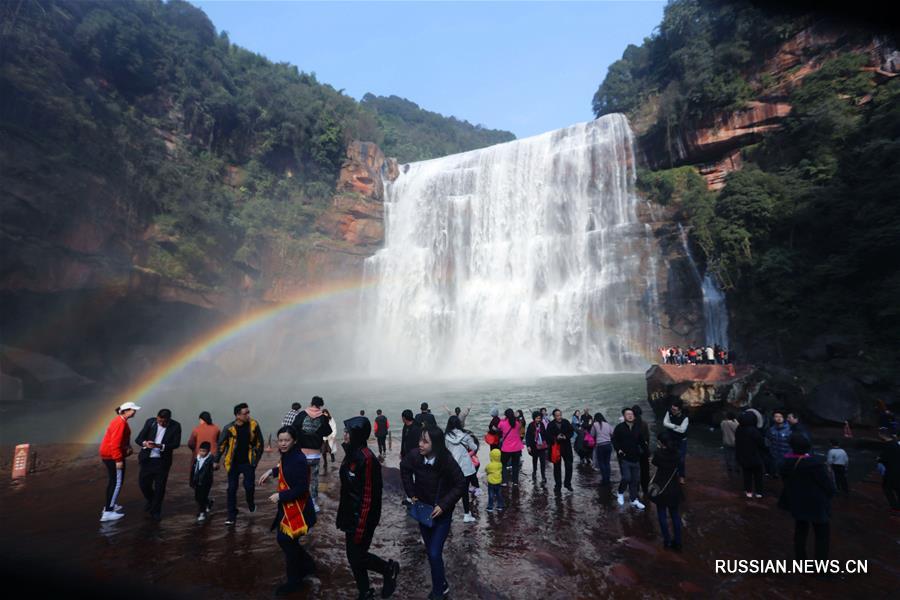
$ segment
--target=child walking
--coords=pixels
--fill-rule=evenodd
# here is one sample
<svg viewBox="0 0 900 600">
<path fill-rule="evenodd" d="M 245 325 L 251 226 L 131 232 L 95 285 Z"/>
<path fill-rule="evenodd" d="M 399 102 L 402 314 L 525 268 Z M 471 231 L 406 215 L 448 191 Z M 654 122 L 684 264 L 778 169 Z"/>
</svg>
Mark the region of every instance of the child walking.
<svg viewBox="0 0 900 600">
<path fill-rule="evenodd" d="M 210 456 L 211 444 L 207 441 L 203 441 L 200 446 L 197 455 L 193 461 L 192 467 L 190 485 L 195 491 L 195 499 L 197 503 L 199 513 L 197 517 L 197 522 L 201 523 L 205 521 L 208 513 L 212 506 L 212 502 L 209 498 L 210 491 L 213 483 L 213 462 Z"/>
<path fill-rule="evenodd" d="M 501 449 L 495 448 L 490 451 L 490 461 L 485 470 L 488 484 L 488 503 L 487 512 L 494 512 L 495 500 L 497 510 L 502 511 L 504 507 L 504 502 L 501 490 L 501 486 L 503 475 L 503 465 L 501 461 Z"/>
<path fill-rule="evenodd" d="M 845 450 L 841 448 L 837 439 L 830 440 L 831 448 L 827 454 L 827 464 L 830 465 L 837 490 L 845 494 L 849 494 L 849 489 L 846 475 L 846 471 L 849 463 L 849 458 Z"/>
</svg>

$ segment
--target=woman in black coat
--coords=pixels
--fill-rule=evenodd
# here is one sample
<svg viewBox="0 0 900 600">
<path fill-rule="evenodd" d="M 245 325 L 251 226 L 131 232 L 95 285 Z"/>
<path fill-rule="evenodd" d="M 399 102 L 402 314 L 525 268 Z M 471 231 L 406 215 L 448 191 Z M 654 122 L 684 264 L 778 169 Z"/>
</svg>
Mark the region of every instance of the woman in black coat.
<svg viewBox="0 0 900 600">
<path fill-rule="evenodd" d="M 815 534 L 815 557 L 818 561 L 827 559 L 829 554 L 830 520 L 830 501 L 836 491 L 823 456 L 810 455 L 811 445 L 809 439 L 801 433 L 792 433 L 789 440 L 792 452 L 786 456 L 780 472 L 784 482 L 784 488 L 778 506 L 789 511 L 795 520 L 794 548 L 796 560 L 806 560 L 806 542 L 811 524 Z"/>
<path fill-rule="evenodd" d="M 345 547 L 350 567 L 357 585 L 360 599 L 374 598 L 374 589 L 370 588 L 369 571 L 374 571 L 385 577 L 381 597 L 388 598 L 393 594 L 400 568 L 396 560 L 385 561 L 369 551 L 375 530 L 380 522 L 382 503 L 382 481 L 381 464 L 366 444 L 371 432 L 371 424 L 366 417 L 358 416 L 344 421 L 344 446 L 345 456 L 340 468 L 340 498 L 336 522 L 337 528 L 345 533 Z"/>
<path fill-rule="evenodd" d="M 275 595 L 287 595 L 300 590 L 303 578 L 314 573 L 316 568 L 313 559 L 299 542 L 301 537 L 307 534 L 309 529 L 315 522 L 315 515 L 309 494 L 309 469 L 306 458 L 297 445 L 297 433 L 293 426 L 284 426 L 277 432 L 277 443 L 280 454 L 280 460 L 278 466 L 260 476 L 258 483 L 261 487 L 270 476 L 278 480 L 278 491 L 270 496 L 269 500 L 279 507 L 270 529 L 277 530 L 277 541 L 285 555 L 287 582 L 276 588 Z"/>
<path fill-rule="evenodd" d="M 677 473 L 679 461 L 679 441 L 670 431 L 663 431 L 657 436 L 658 442 L 658 448 L 654 454 L 651 462 L 656 468 L 656 472 L 651 483 L 651 489 L 658 487 L 661 491 L 656 495 L 649 498 L 657 505 L 657 513 L 665 547 L 675 550 L 681 550 L 682 546 L 681 532 L 682 524 L 679 511 L 679 506 L 682 499 L 681 485 Z M 667 519 L 667 512 L 672 521 L 672 534 L 670 538 Z"/>
<path fill-rule="evenodd" d="M 525 444 L 532 458 L 533 470 L 532 478 L 534 483 L 537 483 L 538 463 L 540 466 L 540 472 L 543 484 L 546 485 L 547 480 L 545 471 L 549 444 L 546 428 L 543 422 L 541 413 L 538 410 L 532 413 L 533 422 L 528 425 L 525 436 Z"/>
<path fill-rule="evenodd" d="M 762 498 L 763 473 L 767 451 L 764 438 L 757 427 L 757 420 L 751 412 L 743 412 L 738 419 L 739 425 L 735 432 L 735 452 L 736 460 L 743 472 L 745 496 L 752 499 L 754 487 L 756 491 L 756 498 Z"/>
<path fill-rule="evenodd" d="M 450 530 L 452 516 L 455 505 L 467 491 L 467 482 L 457 462 L 446 447 L 444 433 L 436 427 L 427 427 L 422 433 L 418 448 L 410 451 L 400 464 L 401 478 L 406 494 L 414 503 L 418 501 L 433 506 L 431 526 L 419 523 L 431 569 L 432 587 L 430 598 L 445 598 L 449 593 L 449 586 L 446 580 L 442 554 L 444 545 Z"/>
</svg>

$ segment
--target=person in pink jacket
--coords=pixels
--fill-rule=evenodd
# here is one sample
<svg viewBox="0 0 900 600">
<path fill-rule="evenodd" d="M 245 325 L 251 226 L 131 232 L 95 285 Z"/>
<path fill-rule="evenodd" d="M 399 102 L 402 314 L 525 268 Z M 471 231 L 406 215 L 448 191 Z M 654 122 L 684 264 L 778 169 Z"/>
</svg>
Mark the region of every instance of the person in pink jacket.
<svg viewBox="0 0 900 600">
<path fill-rule="evenodd" d="M 520 432 L 521 424 L 516 418 L 514 411 L 508 408 L 504 414 L 505 418 L 499 421 L 501 460 L 504 467 L 503 472 L 503 486 L 509 485 L 518 486 L 518 481 L 520 468 L 521 452 L 524 446 Z"/>
</svg>

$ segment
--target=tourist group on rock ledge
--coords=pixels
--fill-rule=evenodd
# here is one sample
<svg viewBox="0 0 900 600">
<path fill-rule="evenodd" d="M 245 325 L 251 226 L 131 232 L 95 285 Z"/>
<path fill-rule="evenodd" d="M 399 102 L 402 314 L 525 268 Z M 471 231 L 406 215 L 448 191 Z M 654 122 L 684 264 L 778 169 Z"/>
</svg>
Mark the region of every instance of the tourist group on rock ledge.
<svg viewBox="0 0 900 600">
<path fill-rule="evenodd" d="M 523 448 L 531 458 L 533 486 L 547 486 L 547 462 L 552 466 L 555 495 L 572 491 L 573 458 L 601 473 L 601 487 L 612 487 L 610 460 L 615 456 L 621 475 L 615 493 L 619 507 L 643 511 L 647 500 L 655 504 L 664 547 L 679 552 L 683 542 L 679 506 L 682 501 L 690 421 L 679 400 L 673 399 L 654 441 L 639 406 L 625 407 L 612 425 L 601 412 L 577 411 L 567 420 L 560 410 L 535 409 L 528 423 L 521 410 L 492 408 L 489 426 L 482 439 L 464 427 L 470 410 L 451 410 L 445 427 L 440 429 L 426 402 L 417 414 L 403 410 L 400 440 L 400 470 L 408 516 L 418 522 L 431 572 L 431 598 L 446 598 L 451 588 L 445 576 L 443 550 L 456 504 L 461 500 L 464 524 L 476 522 L 472 507 L 483 496 L 478 451 L 481 442 L 490 446 L 489 461 L 484 467 L 488 512 L 499 513 L 519 497 L 508 492 L 519 485 Z M 238 516 L 237 489 L 242 482 L 248 512 L 256 512 L 256 489 L 272 478 L 277 490 L 265 498 L 278 507 L 271 528 L 285 556 L 287 580 L 275 590 L 281 596 L 301 590 L 304 579 L 315 576 L 315 562 L 300 541 L 319 520 L 318 484 L 320 468 L 335 460 L 337 424 L 317 395 L 305 409 L 295 402 L 277 430 L 278 462 L 256 471 L 265 454 L 263 432 L 245 402 L 234 407 L 234 419 L 221 430 L 204 410 L 187 443 L 194 453 L 189 484 L 195 491 L 199 523 L 205 522 L 214 505 L 210 495 L 215 471 L 224 468 L 227 481 L 225 526 L 234 527 Z M 747 499 L 762 498 L 764 474 L 783 481 L 778 504 L 795 518 L 795 558 L 805 559 L 808 532 L 814 530 L 816 559 L 828 558 L 830 507 L 836 489 L 847 494 L 847 454 L 834 439 L 826 457 L 813 453 L 809 432 L 796 415 L 775 410 L 768 420 L 753 407 L 737 415 L 728 412 L 721 425 L 725 470 L 743 473 L 743 490 Z M 382 575 L 381 598 L 389 598 L 396 588 L 401 565 L 368 552 L 382 513 L 382 466 L 391 429 L 388 419 L 379 409 L 373 425 L 363 412 L 343 422 L 343 457 L 340 467 L 340 498 L 335 517 L 336 527 L 345 533 L 347 558 L 361 598 L 375 598 L 368 572 Z M 174 450 L 181 445 L 181 427 L 167 408 L 145 421 L 133 443 L 139 447 L 139 484 L 149 517 L 159 521 Z M 124 517 L 123 507 L 117 504 L 124 478 L 126 458 L 133 453 L 129 421 L 141 408 L 131 401 L 118 407 L 99 450 L 109 476 L 101 522 L 114 522 Z M 896 417 L 882 406 L 879 433 L 885 446 L 877 462 L 891 511 L 900 511 L 900 444 Z M 377 456 L 367 445 L 373 430 L 379 447 Z"/>
<path fill-rule="evenodd" d="M 661 345 L 658 349 L 663 364 L 670 364 L 679 366 L 688 365 L 717 365 L 736 364 L 735 352 L 718 344 L 704 346 L 700 345 L 693 345 L 688 347 L 674 346 L 665 347 Z"/>
</svg>

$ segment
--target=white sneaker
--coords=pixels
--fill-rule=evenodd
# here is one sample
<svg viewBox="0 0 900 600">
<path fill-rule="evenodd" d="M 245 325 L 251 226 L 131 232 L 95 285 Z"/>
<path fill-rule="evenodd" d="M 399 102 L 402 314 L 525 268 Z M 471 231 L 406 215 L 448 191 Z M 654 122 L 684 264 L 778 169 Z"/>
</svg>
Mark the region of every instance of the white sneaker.
<svg viewBox="0 0 900 600">
<path fill-rule="evenodd" d="M 640 510 L 641 510 L 645 509 L 645 505 L 638 500 L 639 499 L 635 499 L 631 502 L 631 506 Z"/>
<path fill-rule="evenodd" d="M 101 515 L 100 522 L 106 522 L 115 521 L 124 517 L 125 515 L 122 513 L 118 513 L 114 511 L 107 511 L 103 510 Z"/>
<path fill-rule="evenodd" d="M 481 488 L 475 488 L 473 494 L 475 497 L 479 497 L 482 495 L 482 491 Z"/>
<path fill-rule="evenodd" d="M 123 506 L 116 504 L 115 504 L 113 508 L 114 511 L 116 512 L 120 512 L 123 510 Z"/>
<path fill-rule="evenodd" d="M 617 497 L 617 502 L 619 506 L 624 506 L 624 494 L 618 492 Z"/>
<path fill-rule="evenodd" d="M 478 520 L 469 513 L 465 513 L 463 521 L 466 523 L 475 522 Z"/>
<path fill-rule="evenodd" d="M 197 522 L 200 523 L 204 522 L 206 519 L 206 514 L 207 513 L 203 512 L 199 514 L 197 518 Z"/>
</svg>

